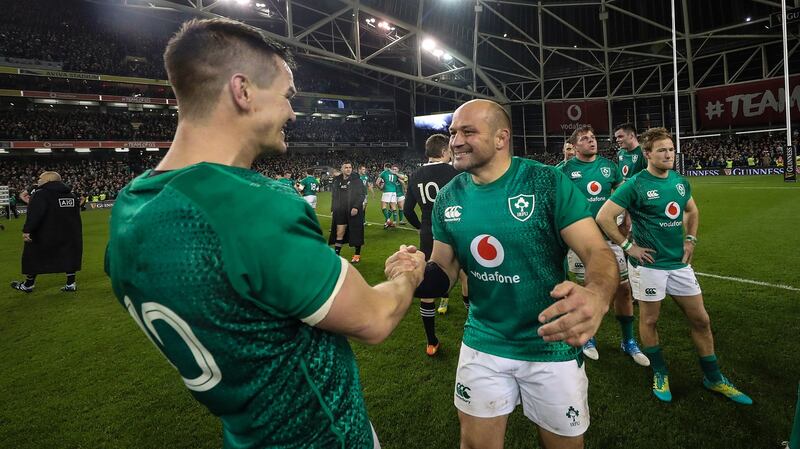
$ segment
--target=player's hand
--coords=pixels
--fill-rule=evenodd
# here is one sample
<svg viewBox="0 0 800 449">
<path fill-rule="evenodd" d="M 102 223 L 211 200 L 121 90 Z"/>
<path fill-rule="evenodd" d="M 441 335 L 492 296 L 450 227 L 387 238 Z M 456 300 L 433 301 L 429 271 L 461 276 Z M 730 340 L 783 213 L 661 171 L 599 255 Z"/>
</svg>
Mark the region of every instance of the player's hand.
<svg viewBox="0 0 800 449">
<path fill-rule="evenodd" d="M 682 263 L 689 264 L 691 263 L 693 255 L 693 252 L 695 248 L 695 244 L 692 243 L 688 241 L 684 241 L 684 250 L 682 259 Z"/>
<path fill-rule="evenodd" d="M 21 191 L 19 195 L 20 199 L 25 203 L 28 204 L 30 200 L 30 194 L 26 191 Z"/>
<path fill-rule="evenodd" d="M 627 252 L 628 255 L 638 260 L 639 264 L 650 263 L 654 263 L 654 257 L 649 253 L 656 253 L 655 249 L 641 247 L 634 243 L 631 247 Z"/>
<path fill-rule="evenodd" d="M 391 280 L 405 273 L 412 273 L 412 278 L 415 286 L 420 284 L 424 275 L 425 264 L 424 255 L 413 246 L 401 245 L 399 250 L 389 257 L 385 263 L 385 274 L 387 279 Z"/>
<path fill-rule="evenodd" d="M 356 216 L 358 213 L 358 209 L 356 208 L 352 208 L 350 212 L 351 216 Z"/>
<path fill-rule="evenodd" d="M 22 235 L 24 243 L 25 242 L 31 242 L 33 241 L 31 237 L 30 233 L 23 233 Z"/>
<path fill-rule="evenodd" d="M 570 281 L 566 281 L 556 285 L 550 294 L 557 301 L 539 315 L 539 322 L 544 324 L 539 328 L 538 333 L 546 342 L 563 341 L 574 347 L 581 347 L 596 333 L 609 306 L 607 301 L 595 292 Z"/>
</svg>

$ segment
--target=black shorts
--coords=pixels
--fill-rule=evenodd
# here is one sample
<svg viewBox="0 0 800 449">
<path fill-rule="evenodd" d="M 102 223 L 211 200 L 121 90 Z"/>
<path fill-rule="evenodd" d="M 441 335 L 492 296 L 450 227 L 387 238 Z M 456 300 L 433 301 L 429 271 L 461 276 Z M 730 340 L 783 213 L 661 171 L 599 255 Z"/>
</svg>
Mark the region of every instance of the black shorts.
<svg viewBox="0 0 800 449">
<path fill-rule="evenodd" d="M 426 261 L 430 259 L 432 253 L 433 247 L 433 237 L 431 229 L 427 229 L 426 230 L 424 226 L 420 231 L 420 245 L 419 249 L 424 253 Z"/>
<path fill-rule="evenodd" d="M 346 225 L 349 223 L 350 215 L 350 210 L 341 209 L 339 210 L 334 210 L 332 214 L 333 220 L 334 225 Z"/>
</svg>

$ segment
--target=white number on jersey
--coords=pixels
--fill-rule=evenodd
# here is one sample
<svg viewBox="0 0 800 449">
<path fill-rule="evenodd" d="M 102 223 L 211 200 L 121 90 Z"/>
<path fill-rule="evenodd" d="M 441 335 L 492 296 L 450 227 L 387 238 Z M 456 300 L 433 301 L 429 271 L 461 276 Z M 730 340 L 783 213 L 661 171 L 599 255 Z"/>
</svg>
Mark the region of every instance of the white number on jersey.
<svg viewBox="0 0 800 449">
<path fill-rule="evenodd" d="M 433 203 L 439 191 L 439 186 L 434 182 L 429 182 L 423 185 L 422 183 L 417 184 L 418 188 L 420 192 L 420 196 L 422 204 Z M 432 194 L 430 193 L 432 189 Z"/>
<path fill-rule="evenodd" d="M 164 354 L 161 349 L 163 343 L 152 322 L 161 320 L 168 324 L 186 344 L 190 350 L 198 366 L 202 372 L 199 376 L 193 379 L 182 378 L 187 388 L 199 392 L 204 392 L 213 388 L 221 381 L 222 375 L 220 370 L 211 354 L 197 338 L 187 323 L 168 307 L 155 302 L 146 302 L 141 305 L 142 320 L 136 312 L 135 307 L 130 298 L 126 296 L 124 302 L 126 308 L 135 321 L 155 346 Z M 158 340 L 159 345 L 153 340 L 153 336 Z"/>
</svg>

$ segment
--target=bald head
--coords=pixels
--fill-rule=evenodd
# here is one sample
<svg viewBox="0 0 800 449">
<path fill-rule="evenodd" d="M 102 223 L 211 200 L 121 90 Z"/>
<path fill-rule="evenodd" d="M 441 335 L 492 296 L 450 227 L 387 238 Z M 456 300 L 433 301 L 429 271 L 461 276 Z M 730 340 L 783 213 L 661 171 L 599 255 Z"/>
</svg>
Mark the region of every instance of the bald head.
<svg viewBox="0 0 800 449">
<path fill-rule="evenodd" d="M 52 171 L 45 171 L 39 177 L 37 185 L 41 186 L 49 182 L 55 181 L 60 182 L 62 179 L 59 173 Z"/>
<path fill-rule="evenodd" d="M 494 101 L 483 99 L 475 99 L 465 103 L 456 110 L 467 109 L 474 113 L 481 114 L 491 126 L 493 130 L 504 129 L 508 129 L 510 134 L 511 128 L 511 121 L 510 117 L 504 108 Z"/>
</svg>

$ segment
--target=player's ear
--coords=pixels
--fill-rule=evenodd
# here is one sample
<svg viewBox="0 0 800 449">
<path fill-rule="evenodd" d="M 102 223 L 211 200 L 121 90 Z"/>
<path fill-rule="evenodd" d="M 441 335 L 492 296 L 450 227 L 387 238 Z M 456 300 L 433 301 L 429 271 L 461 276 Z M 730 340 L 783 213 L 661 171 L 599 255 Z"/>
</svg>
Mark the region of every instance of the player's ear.
<svg viewBox="0 0 800 449">
<path fill-rule="evenodd" d="M 228 85 L 231 97 L 232 100 L 237 109 L 245 111 L 250 110 L 253 92 L 253 85 L 246 75 L 239 73 L 235 73 L 229 80 Z"/>
<path fill-rule="evenodd" d="M 505 147 L 507 142 L 509 142 L 510 138 L 510 131 L 506 128 L 499 128 L 495 133 L 495 146 L 497 151 Z"/>
</svg>

